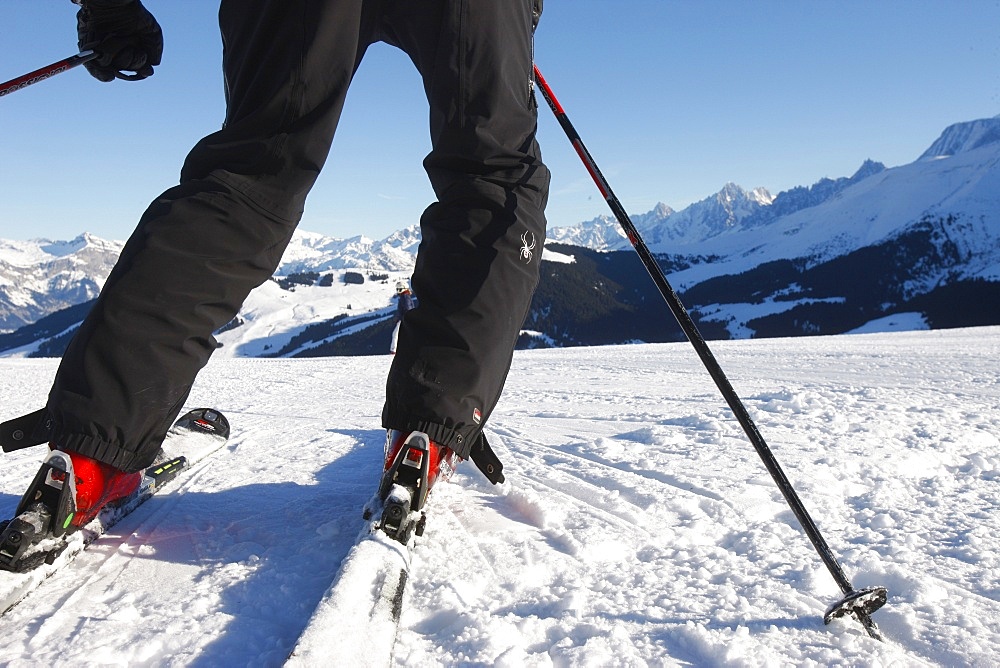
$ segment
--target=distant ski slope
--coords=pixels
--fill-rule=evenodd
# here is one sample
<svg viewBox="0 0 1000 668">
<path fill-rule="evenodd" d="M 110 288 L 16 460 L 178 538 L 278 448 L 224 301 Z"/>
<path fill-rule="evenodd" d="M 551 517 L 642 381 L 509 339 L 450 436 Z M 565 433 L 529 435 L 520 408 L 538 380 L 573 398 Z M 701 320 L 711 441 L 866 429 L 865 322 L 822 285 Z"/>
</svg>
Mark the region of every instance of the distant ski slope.
<svg viewBox="0 0 1000 668">
<path fill-rule="evenodd" d="M 491 441 L 505 463 L 508 483 L 496 489 L 465 463 L 451 483 L 435 488 L 426 535 L 417 547 L 395 655 L 397 665 L 803 665 L 990 665 L 1000 653 L 1000 449 L 996 417 L 1000 412 L 1000 328 L 713 343 L 713 350 L 855 585 L 886 584 L 891 601 L 874 616 L 891 642 L 876 644 L 850 621 L 824 627 L 820 616 L 839 593 L 687 343 L 518 352 L 506 393 L 490 422 Z M 361 506 L 374 489 L 383 444 L 379 421 L 387 357 L 302 360 L 216 359 L 203 373 L 189 401 L 222 407 L 232 421 L 233 437 L 213 465 L 153 500 L 85 554 L 72 571 L 56 576 L 0 622 L 0 656 L 13 665 L 281 665 L 358 533 Z M 5 417 L 41 406 L 55 367 L 54 361 L 2 360 L 0 398 Z M 31 451 L 3 456 L 0 510 L 10 513 L 41 458 Z"/>
</svg>

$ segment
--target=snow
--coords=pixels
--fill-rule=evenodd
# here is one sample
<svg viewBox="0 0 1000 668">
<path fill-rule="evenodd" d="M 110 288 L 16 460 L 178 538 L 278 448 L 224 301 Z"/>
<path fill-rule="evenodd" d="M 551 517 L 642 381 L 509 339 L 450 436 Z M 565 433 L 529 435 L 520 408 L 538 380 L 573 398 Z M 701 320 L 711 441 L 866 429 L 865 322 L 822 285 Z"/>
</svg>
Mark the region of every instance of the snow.
<svg viewBox="0 0 1000 668">
<path fill-rule="evenodd" d="M 574 264 L 576 260 L 575 256 L 556 252 L 547 248 L 543 248 L 543 261 L 554 262 L 562 264 Z"/>
<path fill-rule="evenodd" d="M 395 311 L 394 286 L 396 280 L 406 278 L 408 274 L 393 274 L 386 280 L 367 280 L 362 284 L 348 284 L 343 281 L 343 271 L 333 272 L 335 277 L 331 286 L 297 286 L 294 291 L 284 290 L 270 280 L 252 291 L 243 305 L 238 316 L 244 322 L 239 327 L 219 333 L 216 338 L 223 345 L 216 355 L 220 357 L 252 357 L 274 354 L 290 343 L 293 338 L 309 325 L 323 322 L 339 316 L 354 316 L 383 310 L 385 317 L 391 317 Z"/>
<path fill-rule="evenodd" d="M 880 318 L 870 321 L 864 325 L 849 332 L 851 334 L 904 331 L 909 331 L 926 330 L 930 327 L 921 313 L 911 312 L 909 313 L 900 313 Z"/>
<path fill-rule="evenodd" d="M 751 338 L 755 332 L 744 324 L 753 319 L 787 311 L 802 305 L 821 303 L 835 303 L 844 302 L 843 298 L 838 298 L 782 300 L 778 301 L 769 297 L 760 302 L 752 303 L 711 304 L 697 307 L 697 311 L 703 321 L 717 321 L 725 324 L 731 338 Z M 890 327 L 896 320 L 885 317 L 885 327 L 879 329 L 876 320 L 865 325 L 871 327 L 868 332 L 885 331 L 893 331 L 899 327 Z"/>
<path fill-rule="evenodd" d="M 318 605 L 308 627 L 303 631 L 286 665 L 300 667 L 329 665 L 331 653 L 329 636 L 331 628 L 353 640 L 348 643 L 340 643 L 336 649 L 337 664 L 347 666 L 364 666 L 368 668 L 390 665 L 402 595 L 409 570 L 409 550 L 381 531 L 370 536 L 366 526 L 355 545 L 345 558 L 336 577 L 336 583 Z M 400 498 L 409 498 L 409 494 L 403 491 Z"/>
<path fill-rule="evenodd" d="M 998 141 L 1000 137 L 1000 115 L 992 118 L 954 124 L 945 129 L 941 136 L 917 160 L 934 160 L 972 150 L 984 145 Z"/>
<path fill-rule="evenodd" d="M 878 644 L 850 619 L 823 626 L 822 614 L 841 595 L 688 343 L 520 351 L 487 433 L 506 467 L 507 483 L 494 488 L 468 463 L 432 494 L 426 535 L 415 547 L 394 662 L 399 666 L 796 665 L 994 665 L 1000 653 L 1000 441 L 995 419 L 1000 409 L 1000 327 L 712 343 L 713 350 L 854 586 L 888 586 L 889 604 L 873 616 L 889 640 Z M 378 423 L 389 356 L 298 360 L 217 358 L 203 371 L 188 403 L 222 408 L 233 423 L 233 435 L 227 447 L 153 499 L 0 620 L 0 654 L 5 665 L 268 666 L 281 665 L 350 549 L 362 523 L 360 511 L 376 486 L 384 437 Z M 3 417 L 14 417 L 42 405 L 56 365 L 53 360 L 1 359 Z M 4 454 L 0 512 L 9 516 L 37 467 L 41 451 Z M 337 665 L 338 646 L 361 641 L 345 633 L 331 638 L 327 665 Z"/>
</svg>

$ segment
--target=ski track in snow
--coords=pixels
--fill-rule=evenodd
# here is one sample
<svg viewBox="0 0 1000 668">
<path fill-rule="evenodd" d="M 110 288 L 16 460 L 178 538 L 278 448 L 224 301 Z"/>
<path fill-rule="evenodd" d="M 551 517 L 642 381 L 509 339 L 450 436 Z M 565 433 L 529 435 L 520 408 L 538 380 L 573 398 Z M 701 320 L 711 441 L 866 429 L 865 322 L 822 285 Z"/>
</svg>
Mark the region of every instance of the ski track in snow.
<svg viewBox="0 0 1000 668">
<path fill-rule="evenodd" d="M 889 642 L 873 642 L 853 620 L 822 624 L 823 611 L 841 594 L 688 343 L 520 352 L 487 433 L 506 466 L 507 483 L 494 488 L 468 463 L 433 492 L 426 535 L 417 543 L 394 659 L 399 666 L 994 665 L 1000 653 L 1000 448 L 995 420 L 1000 410 L 1000 328 L 728 342 L 710 345 L 854 586 L 887 585 L 890 603 L 873 615 Z M 281 665 L 358 534 L 361 507 L 375 489 L 382 452 L 381 402 L 388 357 L 305 360 L 217 359 L 202 373 L 188 404 L 216 406 L 229 416 L 234 431 L 228 446 L 156 496 L 0 620 L 0 655 L 5 665 L 272 666 Z M 56 366 L 55 361 L 2 360 L 4 419 L 41 406 Z M 37 467 L 40 451 L 4 454 L 0 510 L 9 516 Z"/>
</svg>

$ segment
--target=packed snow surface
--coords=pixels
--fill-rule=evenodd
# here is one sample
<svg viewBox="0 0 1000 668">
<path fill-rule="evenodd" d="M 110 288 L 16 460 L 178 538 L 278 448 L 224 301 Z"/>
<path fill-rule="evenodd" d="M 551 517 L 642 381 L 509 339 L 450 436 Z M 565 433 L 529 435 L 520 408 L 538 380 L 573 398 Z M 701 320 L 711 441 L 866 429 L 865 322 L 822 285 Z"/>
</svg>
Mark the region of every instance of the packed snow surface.
<svg viewBox="0 0 1000 668">
<path fill-rule="evenodd" d="M 713 350 L 854 586 L 885 585 L 890 593 L 888 605 L 874 615 L 888 642 L 875 642 L 851 619 L 824 626 L 821 615 L 841 594 L 689 345 L 668 344 L 520 352 L 487 433 L 506 466 L 507 483 L 493 488 L 469 462 L 432 494 L 427 532 L 413 550 L 413 572 L 394 652 L 399 666 L 470 665 L 525 666 L 994 665 L 1000 652 L 1000 327 L 712 343 Z M 216 359 L 202 372 L 188 405 L 214 405 L 228 414 L 234 430 L 229 445 L 128 518 L 0 620 L 0 656 L 5 665 L 273 666 L 282 664 L 359 532 L 361 508 L 375 488 L 384 443 L 379 421 L 388 357 L 304 359 Z M 50 360 L 2 360 L 4 418 L 37 408 L 44 400 L 56 363 Z M 0 511 L 9 516 L 37 467 L 41 451 L 4 454 Z M 337 665 L 338 646 L 359 640 L 337 633 L 330 638 L 329 665 Z"/>
</svg>

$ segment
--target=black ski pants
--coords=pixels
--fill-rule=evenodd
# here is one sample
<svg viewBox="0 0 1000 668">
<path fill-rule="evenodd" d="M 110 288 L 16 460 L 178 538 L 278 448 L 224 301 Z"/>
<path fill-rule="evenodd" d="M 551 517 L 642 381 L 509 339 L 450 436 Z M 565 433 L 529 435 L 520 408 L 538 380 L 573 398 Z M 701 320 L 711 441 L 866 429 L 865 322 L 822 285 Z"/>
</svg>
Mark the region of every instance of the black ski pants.
<svg viewBox="0 0 1000 668">
<path fill-rule="evenodd" d="M 212 333 L 234 317 L 250 291 L 272 276 L 302 214 L 306 197 L 327 157 L 349 85 L 368 46 L 382 40 L 406 51 L 422 77 L 429 105 L 432 150 L 424 162 L 437 199 L 421 217 L 422 238 L 412 283 L 420 305 L 406 315 L 387 385 L 383 427 L 424 431 L 465 458 L 499 398 L 511 361 L 512 351 L 538 278 L 545 228 L 544 212 L 549 176 L 535 141 L 537 111 L 532 90 L 532 12 L 540 10 L 541 0 L 222 0 L 220 11 L 227 101 L 226 125 L 197 144 L 186 159 L 179 184 L 152 202 L 125 247 L 94 308 L 71 343 L 61 363 L 47 406 L 52 443 L 131 471 L 149 464 L 216 345 Z"/>
</svg>

